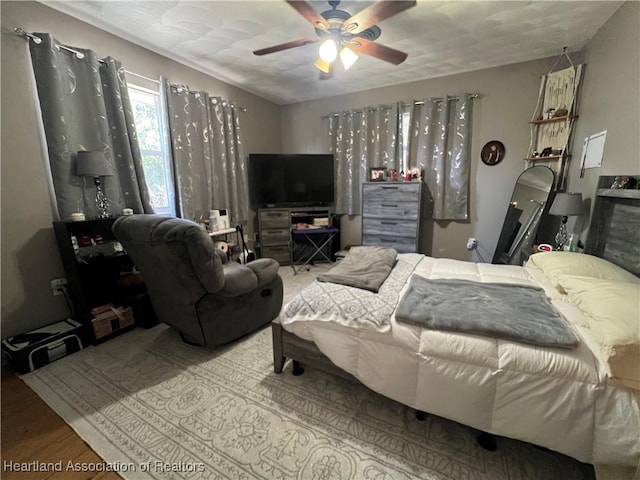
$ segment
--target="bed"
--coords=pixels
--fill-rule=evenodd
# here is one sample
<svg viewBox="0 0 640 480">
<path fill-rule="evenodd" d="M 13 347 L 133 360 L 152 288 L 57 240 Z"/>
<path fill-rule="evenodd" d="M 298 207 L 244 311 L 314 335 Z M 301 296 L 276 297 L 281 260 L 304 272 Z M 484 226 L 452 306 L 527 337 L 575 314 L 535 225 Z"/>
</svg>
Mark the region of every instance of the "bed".
<svg viewBox="0 0 640 480">
<path fill-rule="evenodd" d="M 640 199 L 624 195 L 620 198 L 607 195 L 602 202 L 599 194 L 592 223 L 597 240 L 588 239 L 595 249 L 590 254 L 557 252 L 534 254 L 525 267 L 483 264 L 400 253 L 390 274 L 377 293 L 328 282 L 313 282 L 284 307 L 282 316 L 272 324 L 275 372 L 281 372 L 286 358 L 323 370 L 355 379 L 379 393 L 420 411 L 438 415 L 489 433 L 529 442 L 593 464 L 631 466 L 640 465 L 640 341 L 638 337 L 640 273 L 639 230 L 627 227 L 638 219 Z M 414 276 L 429 279 L 461 279 L 476 282 L 538 287 L 578 339 L 576 348 L 543 347 L 495 337 L 425 328 L 397 320 L 396 311 Z M 360 328 L 352 320 L 377 313 L 388 315 L 388 328 Z M 620 251 L 626 252 L 621 262 Z"/>
</svg>

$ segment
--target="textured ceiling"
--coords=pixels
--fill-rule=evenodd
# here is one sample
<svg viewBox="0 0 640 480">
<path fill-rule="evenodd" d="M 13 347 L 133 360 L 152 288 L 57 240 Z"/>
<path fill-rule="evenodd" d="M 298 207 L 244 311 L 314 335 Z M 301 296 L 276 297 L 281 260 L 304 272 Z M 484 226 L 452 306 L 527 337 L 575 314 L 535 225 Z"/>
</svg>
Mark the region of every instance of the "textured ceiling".
<svg viewBox="0 0 640 480">
<path fill-rule="evenodd" d="M 289 5 L 279 0 L 262 1 L 125 1 L 42 1 L 47 5 L 163 55 L 280 104 L 285 104 L 460 73 L 558 55 L 565 46 L 570 52 L 580 50 L 619 7 L 622 1 L 456 1 L 442 2 L 418 0 L 418 5 L 381 22 L 382 34 L 377 42 L 408 53 L 407 61 L 397 66 L 363 55 L 349 71 L 337 71 L 332 79 L 320 81 L 313 63 L 317 57 L 318 43 L 264 56 L 253 56 L 252 51 L 289 41 L 314 36 L 313 27 Z M 374 2 L 370 1 L 343 1 L 338 8 L 354 14 Z M 325 1 L 309 1 L 319 13 L 330 8 Z"/>
</svg>

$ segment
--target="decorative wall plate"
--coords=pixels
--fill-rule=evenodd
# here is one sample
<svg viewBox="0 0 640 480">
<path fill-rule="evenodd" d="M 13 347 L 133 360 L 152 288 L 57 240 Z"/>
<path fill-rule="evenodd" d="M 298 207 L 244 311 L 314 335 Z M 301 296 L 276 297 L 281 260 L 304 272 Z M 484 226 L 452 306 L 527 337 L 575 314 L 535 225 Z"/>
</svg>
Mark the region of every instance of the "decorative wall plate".
<svg viewBox="0 0 640 480">
<path fill-rule="evenodd" d="M 481 151 L 481 159 L 484 164 L 491 166 L 498 164 L 504 158 L 505 154 L 505 148 L 502 142 L 496 140 L 492 140 L 484 145 Z"/>
</svg>

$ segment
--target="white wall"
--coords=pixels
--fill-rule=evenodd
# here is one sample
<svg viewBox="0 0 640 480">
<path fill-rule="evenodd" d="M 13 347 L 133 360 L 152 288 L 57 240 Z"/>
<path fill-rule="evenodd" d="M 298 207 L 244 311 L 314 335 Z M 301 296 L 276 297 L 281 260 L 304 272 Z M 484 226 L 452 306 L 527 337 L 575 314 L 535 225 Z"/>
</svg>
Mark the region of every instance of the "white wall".
<svg viewBox="0 0 640 480">
<path fill-rule="evenodd" d="M 328 120 L 321 118 L 330 113 L 352 108 L 432 97 L 439 97 L 467 92 L 481 94 L 473 103 L 473 133 L 471 147 L 470 221 L 466 223 L 454 222 L 440 223 L 432 227 L 431 222 L 425 222 L 427 240 L 423 251 L 434 256 L 476 260 L 475 255 L 466 250 L 467 237 L 477 237 L 480 252 L 485 259 L 491 259 L 516 179 L 522 170 L 529 143 L 529 123 L 537 98 L 540 76 L 548 71 L 555 59 L 546 59 L 441 78 L 410 83 L 326 99 L 295 104 L 283 107 L 282 116 L 283 148 L 287 151 L 328 152 L 327 135 Z M 499 140 L 506 146 L 506 157 L 496 166 L 486 166 L 480 160 L 480 149 L 489 140 Z M 343 221 L 342 244 L 358 244 L 360 240 L 360 216 Z M 331 81 L 340 81 L 337 76 Z"/>
<path fill-rule="evenodd" d="M 434 256 L 476 260 L 465 248 L 467 237 L 476 236 L 482 256 L 489 261 L 492 257 L 515 181 L 523 168 L 529 142 L 530 129 L 528 124 L 535 106 L 541 76 L 549 71 L 556 57 L 447 77 L 410 83 L 326 99 L 290 105 L 282 108 L 283 147 L 285 151 L 328 152 L 327 135 L 328 121 L 321 118 L 329 113 L 372 105 L 470 92 L 479 93 L 482 97 L 474 101 L 470 205 L 470 223 L 435 224 L 430 241 L 424 244 L 425 252 Z M 626 2 L 598 32 L 583 51 L 571 55 L 575 62 L 586 63 L 573 147 L 573 160 L 570 164 L 567 183 L 569 191 L 582 191 L 586 199 L 592 197 L 599 175 L 640 174 L 639 147 L 639 63 L 640 2 Z M 578 160 L 584 136 L 606 129 L 608 133 L 603 168 L 588 171 L 583 179 L 579 178 Z M 496 166 L 486 166 L 479 160 L 479 152 L 486 141 L 501 140 L 506 146 L 506 158 Z M 342 244 L 357 244 L 360 240 L 360 217 L 343 219 Z M 428 235 L 431 225 L 427 223 L 425 227 Z M 589 223 L 585 215 L 582 224 Z"/>
<path fill-rule="evenodd" d="M 282 148 L 278 106 L 254 95 L 194 70 L 35 2 L 12 2 L 0 1 L 2 28 L 1 86 L 2 142 L 1 148 L 2 164 L 1 176 L 2 308 L 2 338 L 7 337 L 67 317 L 69 313 L 62 296 L 53 297 L 49 283 L 51 279 L 64 276 L 52 227 L 52 216 L 45 172 L 46 151 L 38 134 L 39 108 L 33 84 L 33 77 L 27 41 L 9 33 L 15 27 L 20 27 L 29 32 L 48 32 L 64 43 L 93 49 L 101 56 L 109 55 L 122 61 L 126 69 L 151 78 L 157 78 L 162 74 L 175 83 L 188 84 L 194 89 L 201 89 L 228 99 L 249 110 L 241 116 L 245 153 L 256 151 L 278 151 Z"/>
<path fill-rule="evenodd" d="M 574 145 L 574 158 L 569 171 L 568 191 L 582 193 L 588 206 L 593 207 L 593 198 L 599 175 L 640 175 L 640 2 L 626 2 L 607 23 L 603 26 L 584 50 L 585 70 L 581 99 L 580 116 L 576 123 Z M 580 155 L 584 137 L 607 130 L 602 168 L 586 169 L 584 177 L 580 178 Z M 579 219 L 571 220 L 568 225 L 570 231 L 580 232 L 583 242 L 588 238 L 588 215 Z"/>
</svg>

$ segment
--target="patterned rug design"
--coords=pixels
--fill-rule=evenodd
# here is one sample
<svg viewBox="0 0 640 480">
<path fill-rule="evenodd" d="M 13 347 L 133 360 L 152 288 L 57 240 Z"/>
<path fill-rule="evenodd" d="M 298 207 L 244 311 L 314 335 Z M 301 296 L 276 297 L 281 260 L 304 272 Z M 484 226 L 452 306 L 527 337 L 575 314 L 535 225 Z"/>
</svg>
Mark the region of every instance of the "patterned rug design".
<svg viewBox="0 0 640 480">
<path fill-rule="evenodd" d="M 288 365 L 282 375 L 273 374 L 270 328 L 265 329 L 222 349 L 208 350 L 183 344 L 176 331 L 161 325 L 149 330 L 137 329 L 101 345 L 83 350 L 22 377 L 107 463 L 126 479 L 158 478 L 223 479 L 363 479 L 372 480 L 425 479 L 430 480 L 591 479 L 590 467 L 558 454 L 540 450 L 524 443 L 498 437 L 498 451 L 489 453 L 477 446 L 475 430 L 434 416 L 418 422 L 412 410 L 379 395 L 358 384 L 307 368 L 303 376 L 294 377 Z M 291 279 L 284 273 L 288 298 L 314 278 L 310 271 Z"/>
</svg>

